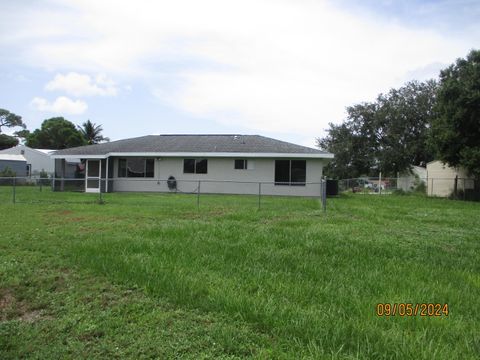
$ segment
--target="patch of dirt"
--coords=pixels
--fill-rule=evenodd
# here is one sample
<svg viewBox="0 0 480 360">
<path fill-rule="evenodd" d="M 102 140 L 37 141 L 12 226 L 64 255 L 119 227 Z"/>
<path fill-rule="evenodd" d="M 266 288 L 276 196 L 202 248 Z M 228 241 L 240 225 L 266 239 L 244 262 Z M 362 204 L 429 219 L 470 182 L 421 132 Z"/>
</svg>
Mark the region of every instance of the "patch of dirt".
<svg viewBox="0 0 480 360">
<path fill-rule="evenodd" d="M 64 209 L 65 210 L 60 210 L 50 211 L 51 214 L 58 215 L 62 215 L 64 216 L 72 214 L 73 212 L 72 210 Z"/>
<path fill-rule="evenodd" d="M 48 318 L 44 316 L 41 310 L 35 309 L 34 310 L 30 309 L 26 303 L 22 301 L 18 301 L 13 294 L 9 289 L 0 289 L 0 322 L 12 320 L 16 320 L 28 323 L 33 323 L 39 320 Z"/>
<path fill-rule="evenodd" d="M 18 320 L 23 321 L 27 323 L 33 323 L 39 320 L 44 318 L 41 311 L 39 310 L 35 310 L 31 311 L 28 311 L 21 315 L 18 319 Z"/>
<path fill-rule="evenodd" d="M 4 290 L 0 291 L 0 317 L 1 319 L 4 311 L 4 309 L 5 309 L 9 308 L 15 301 L 15 299 L 11 293 L 7 290 Z"/>
</svg>

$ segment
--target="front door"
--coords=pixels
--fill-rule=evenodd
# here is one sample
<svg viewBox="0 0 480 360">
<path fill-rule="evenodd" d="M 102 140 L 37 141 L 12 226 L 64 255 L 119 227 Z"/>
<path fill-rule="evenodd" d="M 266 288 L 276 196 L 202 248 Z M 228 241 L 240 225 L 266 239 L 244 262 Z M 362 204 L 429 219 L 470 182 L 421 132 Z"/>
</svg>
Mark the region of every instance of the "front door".
<svg viewBox="0 0 480 360">
<path fill-rule="evenodd" d="M 86 192 L 96 193 L 100 193 L 100 184 L 101 164 L 101 160 L 87 160 L 86 165 L 85 189 Z"/>
</svg>

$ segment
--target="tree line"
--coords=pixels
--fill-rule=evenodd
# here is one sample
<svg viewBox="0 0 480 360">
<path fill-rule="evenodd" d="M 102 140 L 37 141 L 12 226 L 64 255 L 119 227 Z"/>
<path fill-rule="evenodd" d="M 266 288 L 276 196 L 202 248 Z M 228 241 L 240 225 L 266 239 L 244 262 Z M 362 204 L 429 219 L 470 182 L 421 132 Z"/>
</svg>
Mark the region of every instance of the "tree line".
<svg viewBox="0 0 480 360">
<path fill-rule="evenodd" d="M 391 89 L 387 94 L 381 94 L 372 102 L 365 102 L 347 107 L 346 119 L 339 126 L 330 122 L 326 137 L 317 138 L 317 146 L 323 150 L 334 153 L 335 157 L 325 170 L 327 176 L 338 179 L 365 176 L 378 176 L 380 171 L 385 176 L 396 176 L 409 171 L 412 165 L 423 166 L 430 161 L 437 159 L 455 167 L 464 167 L 473 176 L 480 179 L 480 50 L 472 50 L 465 59 L 459 59 L 453 64 L 440 72 L 439 80 L 429 80 L 424 82 L 412 81 L 397 89 Z"/>
<path fill-rule="evenodd" d="M 97 125 L 88 120 L 80 126 L 76 126 L 71 122 L 62 117 L 54 117 L 43 121 L 40 128 L 30 132 L 22 119 L 22 117 L 4 109 L 0 109 L 0 150 L 13 147 L 19 144 L 21 138 L 27 147 L 57 150 L 78 146 L 93 144 L 109 141 L 109 138 L 102 135 L 103 129 L 101 125 Z M 2 127 L 9 128 L 21 128 L 11 136 L 2 133 Z"/>
</svg>

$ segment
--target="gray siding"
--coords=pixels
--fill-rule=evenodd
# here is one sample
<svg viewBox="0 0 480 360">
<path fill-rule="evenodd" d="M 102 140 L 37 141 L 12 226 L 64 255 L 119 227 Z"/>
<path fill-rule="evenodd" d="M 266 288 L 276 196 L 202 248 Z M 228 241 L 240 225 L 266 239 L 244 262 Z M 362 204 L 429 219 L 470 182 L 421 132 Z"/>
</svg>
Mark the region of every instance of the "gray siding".
<svg viewBox="0 0 480 360">
<path fill-rule="evenodd" d="M 324 163 L 323 159 L 306 159 L 306 186 L 296 186 L 274 185 L 274 175 L 275 159 L 249 159 L 249 167 L 254 167 L 247 170 L 234 170 L 234 158 L 208 158 L 208 174 L 183 174 L 183 158 L 164 158 L 155 160 L 155 169 L 154 178 L 118 178 L 118 159 L 114 159 L 113 174 L 113 191 L 136 191 L 165 192 L 169 191 L 165 180 L 170 176 L 174 176 L 177 181 L 179 192 L 196 192 L 198 185 L 198 181 L 201 181 L 201 193 L 258 194 L 259 189 L 259 182 L 264 182 L 261 186 L 262 194 L 271 195 L 320 196 L 320 184 Z"/>
</svg>

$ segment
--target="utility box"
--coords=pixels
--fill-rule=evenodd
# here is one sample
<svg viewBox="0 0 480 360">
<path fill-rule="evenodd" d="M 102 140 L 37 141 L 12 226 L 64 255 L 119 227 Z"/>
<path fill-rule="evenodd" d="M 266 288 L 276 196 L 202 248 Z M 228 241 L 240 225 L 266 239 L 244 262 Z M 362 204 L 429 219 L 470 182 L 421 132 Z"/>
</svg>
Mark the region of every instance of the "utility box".
<svg viewBox="0 0 480 360">
<path fill-rule="evenodd" d="M 329 196 L 334 196 L 338 195 L 338 189 L 339 187 L 338 180 L 327 180 L 326 185 L 326 195 Z"/>
</svg>

